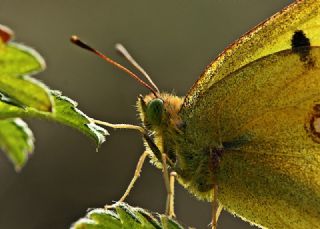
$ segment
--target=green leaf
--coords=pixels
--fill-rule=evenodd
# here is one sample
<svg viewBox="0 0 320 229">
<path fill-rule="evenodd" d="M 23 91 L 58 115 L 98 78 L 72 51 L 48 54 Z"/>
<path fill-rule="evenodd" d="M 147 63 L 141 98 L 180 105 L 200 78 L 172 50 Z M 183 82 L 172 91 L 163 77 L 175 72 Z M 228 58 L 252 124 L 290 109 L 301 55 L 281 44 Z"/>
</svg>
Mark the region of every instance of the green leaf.
<svg viewBox="0 0 320 229">
<path fill-rule="evenodd" d="M 7 95 L 13 99 L 20 102 L 23 105 L 32 107 L 39 110 L 46 111 L 52 111 L 52 99 L 49 93 L 49 89 L 43 84 L 35 79 L 31 78 L 27 76 L 22 76 L 14 77 L 4 74 L 0 74 L 0 92 Z"/>
<path fill-rule="evenodd" d="M 36 109 L 47 112 L 52 110 L 52 99 L 48 88 L 40 82 L 25 75 L 37 72 L 43 70 L 45 66 L 45 63 L 42 57 L 34 50 L 26 46 L 14 43 L 5 43 L 11 38 L 12 34 L 11 30 L 6 27 L 1 26 L 1 34 L 4 35 L 5 39 L 0 39 L 0 99 L 1 103 L 6 104 L 5 108 L 13 111 L 17 108 L 25 112 L 25 107 L 31 107 L 36 110 Z M 0 119 L 0 148 L 4 151 L 15 166 L 16 170 L 18 170 L 27 162 L 28 154 L 32 152 L 34 147 L 34 139 L 31 131 L 25 123 L 15 115 L 10 119 Z M 19 111 L 22 115 L 23 112 Z"/>
<path fill-rule="evenodd" d="M 45 62 L 41 56 L 33 49 L 20 44 L 15 43 L 11 43 L 7 44 L 0 42 L 0 76 L 3 75 L 17 76 L 39 72 L 45 68 Z"/>
<path fill-rule="evenodd" d="M 88 136 L 94 140 L 99 147 L 104 141 L 105 137 L 108 133 L 105 129 L 96 125 L 92 122 L 90 118 L 77 108 L 77 103 L 69 98 L 61 95 L 61 93 L 57 91 L 51 91 L 55 106 L 53 112 L 46 112 L 37 110 L 31 107 L 22 108 L 17 106 L 9 105 L 8 103 L 0 102 L 0 119 L 10 118 L 15 117 L 23 117 L 42 118 L 55 121 L 72 127 L 80 131 Z"/>
<path fill-rule="evenodd" d="M 13 119 L 0 120 L 0 148 L 6 153 L 8 157 L 15 166 L 15 170 L 20 170 L 27 160 L 29 154 L 33 151 L 34 147 L 34 138 L 32 132 L 29 128 L 26 123 L 19 118 L 15 118 Z"/>
<path fill-rule="evenodd" d="M 1 92 L 0 93 L 0 101 L 1 101 L 8 104 L 16 106 L 23 108 L 27 107 L 20 102 L 12 98 Z"/>
<path fill-rule="evenodd" d="M 62 96 L 60 92 L 52 91 L 42 83 L 28 75 L 41 71 L 45 68 L 45 63 L 42 57 L 36 51 L 29 47 L 19 44 L 11 42 L 8 43 L 13 34 L 11 30 L 0 25 L 0 122 L 0 148 L 5 151 L 10 160 L 13 162 L 17 170 L 21 168 L 26 162 L 28 155 L 33 149 L 33 137 L 32 133 L 27 126 L 19 117 L 27 117 L 42 118 L 56 121 L 74 128 L 85 134 L 94 140 L 98 146 L 104 142 L 107 131 L 93 123 L 92 120 L 77 108 L 77 103 L 67 97 Z"/>
<path fill-rule="evenodd" d="M 152 213 L 148 211 L 141 208 L 136 207 L 132 207 L 125 203 L 117 203 L 115 206 L 109 209 L 94 209 L 87 213 L 86 217 L 79 220 L 71 226 L 71 229 L 163 229 L 161 228 L 170 229 L 183 229 L 183 227 L 177 222 L 171 218 L 157 213 Z M 162 223 L 165 222 L 166 226 Z"/>
<path fill-rule="evenodd" d="M 52 107 L 52 98 L 50 97 L 49 90 L 45 85 L 34 79 L 25 75 L 40 71 L 45 68 L 45 63 L 42 57 L 34 50 L 21 44 L 13 43 L 4 43 L 0 41 L 0 93 L 7 95 L 13 99 L 26 106 L 30 106 L 43 111 L 51 111 Z"/>
<path fill-rule="evenodd" d="M 65 96 L 61 96 L 61 92 L 57 91 L 51 91 L 54 99 L 55 107 L 55 111 L 52 113 L 47 113 L 49 118 L 77 129 L 85 134 L 95 140 L 99 147 L 105 140 L 105 136 L 109 133 L 105 129 L 93 123 L 90 118 L 77 108 L 77 103 L 71 99 Z"/>
</svg>

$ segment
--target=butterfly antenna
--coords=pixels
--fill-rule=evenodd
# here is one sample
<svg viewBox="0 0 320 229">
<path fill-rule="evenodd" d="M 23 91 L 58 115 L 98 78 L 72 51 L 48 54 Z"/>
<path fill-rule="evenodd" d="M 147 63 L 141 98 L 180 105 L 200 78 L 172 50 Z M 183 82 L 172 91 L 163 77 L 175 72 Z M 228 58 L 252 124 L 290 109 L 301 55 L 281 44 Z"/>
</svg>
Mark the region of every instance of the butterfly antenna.
<svg viewBox="0 0 320 229">
<path fill-rule="evenodd" d="M 128 69 L 110 58 L 103 54 L 99 51 L 93 48 L 84 42 L 80 40 L 77 36 L 73 35 L 72 37 L 71 35 L 70 41 L 76 45 L 84 49 L 92 52 L 104 60 L 118 68 L 128 74 L 142 85 L 147 88 L 157 97 L 158 97 L 158 90 L 156 90 L 144 81 L 139 78 L 138 76 Z"/>
<path fill-rule="evenodd" d="M 160 92 L 158 88 L 154 82 L 153 82 L 151 78 L 147 73 L 135 60 L 130 54 L 127 50 L 123 45 L 118 43 L 115 47 L 118 52 L 131 64 L 142 74 L 143 74 L 148 81 L 154 88 L 159 94 Z"/>
</svg>

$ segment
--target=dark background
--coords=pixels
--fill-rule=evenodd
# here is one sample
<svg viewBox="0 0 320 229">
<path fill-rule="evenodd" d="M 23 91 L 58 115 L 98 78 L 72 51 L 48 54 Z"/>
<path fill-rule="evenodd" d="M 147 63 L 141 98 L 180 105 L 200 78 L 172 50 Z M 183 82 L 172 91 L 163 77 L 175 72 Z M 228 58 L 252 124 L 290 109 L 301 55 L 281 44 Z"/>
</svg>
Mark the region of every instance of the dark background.
<svg viewBox="0 0 320 229">
<path fill-rule="evenodd" d="M 70 35 L 77 34 L 93 45 L 117 60 L 127 65 L 114 51 L 114 44 L 120 42 L 126 45 L 133 55 L 150 74 L 160 89 L 181 95 L 185 94 L 209 62 L 230 43 L 252 27 L 291 2 L 287 0 L 260 1 L 254 0 L 204 0 L 200 1 L 166 0 L 157 1 L 151 0 L 122 1 L 118 0 L 93 0 L 89 1 L 63 0 L 50 1 L 46 0 L 0 0 L 0 23 L 7 25 L 16 32 L 16 40 L 36 48 L 45 58 L 48 66 L 45 72 L 36 76 L 54 89 L 59 89 L 66 95 L 79 102 L 79 108 L 92 117 L 117 123 L 138 123 L 134 105 L 138 94 L 144 94 L 149 92 L 123 73 L 90 54 L 71 45 L 68 40 Z M 4 155 L 0 154 L 0 229 L 7 229 L 57 229 L 68 228 L 71 223 L 85 215 L 88 208 L 100 207 L 119 198 L 124 191 L 132 176 L 138 159 L 143 150 L 142 142 L 138 133 L 123 130 L 111 131 L 111 135 L 97 153 L 93 143 L 83 135 L 70 128 L 40 120 L 27 120 L 36 135 L 36 150 L 21 173 L 16 173 Z M 146 163 L 141 177 L 127 200 L 131 205 L 136 205 L 155 211 L 163 212 L 165 201 L 165 192 L 160 171 Z M 199 228 L 206 228 L 210 221 L 210 204 L 198 201 L 177 184 L 176 199 L 176 213 L 182 223 Z M 252 228 L 250 225 L 223 211 L 219 223 L 219 228 Z"/>
</svg>

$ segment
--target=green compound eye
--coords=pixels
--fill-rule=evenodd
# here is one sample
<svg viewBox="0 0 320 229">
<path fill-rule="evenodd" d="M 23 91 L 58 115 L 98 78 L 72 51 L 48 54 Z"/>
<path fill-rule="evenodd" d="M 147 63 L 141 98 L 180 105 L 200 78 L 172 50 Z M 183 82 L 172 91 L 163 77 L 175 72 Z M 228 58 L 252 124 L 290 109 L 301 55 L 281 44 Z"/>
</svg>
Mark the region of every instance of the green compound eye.
<svg viewBox="0 0 320 229">
<path fill-rule="evenodd" d="M 148 104 L 146 112 L 147 116 L 147 118 L 148 122 L 152 125 L 160 125 L 162 119 L 163 109 L 164 111 L 163 102 L 161 99 L 154 99 Z"/>
</svg>

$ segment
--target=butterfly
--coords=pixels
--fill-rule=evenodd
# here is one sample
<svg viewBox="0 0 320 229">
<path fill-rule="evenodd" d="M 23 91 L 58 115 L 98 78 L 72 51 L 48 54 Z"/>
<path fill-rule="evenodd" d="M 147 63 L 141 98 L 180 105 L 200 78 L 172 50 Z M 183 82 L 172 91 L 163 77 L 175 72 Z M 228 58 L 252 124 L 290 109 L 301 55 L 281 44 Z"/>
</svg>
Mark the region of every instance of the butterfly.
<svg viewBox="0 0 320 229">
<path fill-rule="evenodd" d="M 96 123 L 116 128 L 136 129 L 141 132 L 145 142 L 146 150 L 137 166 L 137 173 L 132 183 L 136 180 L 145 157 L 149 155 L 156 166 L 163 170 L 166 186 L 168 191 L 167 214 L 174 216 L 172 186 L 174 178 L 198 198 L 211 202 L 213 206 L 212 221 L 212 228 L 216 228 L 219 215 L 222 208 L 261 228 L 281 229 L 286 228 L 320 228 L 320 38 L 320 0 L 297 0 L 251 30 L 224 50 L 206 69 L 184 98 L 159 91 L 145 72 L 122 46 L 118 46 L 118 50 L 141 72 L 148 78 L 149 83 L 145 82 L 130 71 L 74 37 L 72 41 L 82 47 L 95 53 L 128 73 L 151 91 L 149 95 L 138 97 L 137 106 L 142 125 L 111 124 L 96 120 Z M 127 191 L 131 190 L 131 183 Z"/>
</svg>

